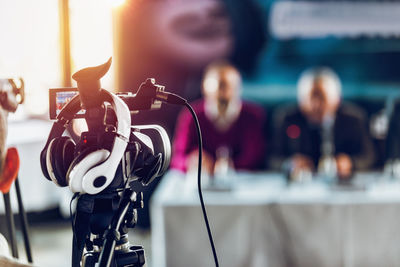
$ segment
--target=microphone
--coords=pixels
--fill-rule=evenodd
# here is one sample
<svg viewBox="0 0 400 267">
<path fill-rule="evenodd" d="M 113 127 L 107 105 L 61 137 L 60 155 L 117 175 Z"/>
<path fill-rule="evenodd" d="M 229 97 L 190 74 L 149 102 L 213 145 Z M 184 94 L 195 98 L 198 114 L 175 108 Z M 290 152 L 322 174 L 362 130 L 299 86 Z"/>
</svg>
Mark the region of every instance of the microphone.
<svg viewBox="0 0 400 267">
<path fill-rule="evenodd" d="M 117 94 L 127 105 L 129 109 L 137 111 L 142 110 L 153 110 L 161 108 L 161 102 L 178 105 L 184 105 L 188 102 L 185 99 L 175 94 L 169 92 L 165 92 L 165 87 L 161 85 L 156 84 L 154 78 L 147 78 L 146 81 L 141 84 L 136 94 L 128 93 L 121 93 Z"/>
</svg>

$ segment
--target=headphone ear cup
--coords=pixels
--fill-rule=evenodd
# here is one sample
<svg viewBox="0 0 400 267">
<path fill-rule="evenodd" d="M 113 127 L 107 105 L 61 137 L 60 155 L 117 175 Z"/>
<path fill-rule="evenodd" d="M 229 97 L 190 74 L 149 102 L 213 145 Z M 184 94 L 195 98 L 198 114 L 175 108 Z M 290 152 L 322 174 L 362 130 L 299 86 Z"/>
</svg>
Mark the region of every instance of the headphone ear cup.
<svg viewBox="0 0 400 267">
<path fill-rule="evenodd" d="M 51 151 L 51 163 L 53 167 L 54 174 L 58 184 L 63 187 L 68 186 L 67 177 L 66 179 L 67 172 L 74 158 L 75 144 L 70 137 L 63 136 L 57 139 L 55 144 L 52 146 L 53 151 Z"/>
<path fill-rule="evenodd" d="M 46 154 L 46 162 L 47 172 L 51 181 L 52 181 L 59 186 L 63 187 L 68 185 L 66 182 L 66 173 L 64 165 L 66 164 L 65 161 L 72 161 L 71 156 L 73 159 L 73 154 L 75 146 L 74 142 L 68 137 L 58 137 L 53 139 L 49 144 Z"/>
<path fill-rule="evenodd" d="M 54 148 L 56 143 L 58 142 L 59 137 L 52 139 L 48 146 L 46 153 L 46 164 L 47 172 L 51 181 L 52 181 L 56 184 L 59 185 L 54 171 L 55 167 L 52 163 L 53 159 Z"/>
<path fill-rule="evenodd" d="M 89 154 L 99 149 L 95 147 L 88 147 L 78 154 L 78 156 L 74 158 L 69 167 L 67 171 L 67 180 L 69 180 L 69 177 L 71 172 L 73 168 Z"/>
<path fill-rule="evenodd" d="M 66 175 L 69 186 L 72 192 L 83 192 L 82 181 L 83 177 L 88 170 L 106 160 L 110 154 L 109 150 L 104 149 L 100 149 L 95 147 L 89 147 L 80 153 L 72 162 L 68 170 Z"/>
<path fill-rule="evenodd" d="M 46 147 L 48 148 L 44 147 L 46 148 L 42 150 L 40 156 L 40 161 L 41 169 L 43 174 L 47 180 L 52 181 L 49 175 L 47 166 L 46 159 L 47 153 L 49 146 Z"/>
</svg>

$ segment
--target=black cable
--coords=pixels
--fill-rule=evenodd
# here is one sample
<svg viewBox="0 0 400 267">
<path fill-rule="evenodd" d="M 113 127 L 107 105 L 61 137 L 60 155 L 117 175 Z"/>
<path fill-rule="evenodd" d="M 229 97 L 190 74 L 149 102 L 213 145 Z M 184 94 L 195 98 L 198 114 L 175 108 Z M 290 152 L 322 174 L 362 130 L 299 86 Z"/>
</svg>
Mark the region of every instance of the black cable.
<svg viewBox="0 0 400 267">
<path fill-rule="evenodd" d="M 219 267 L 218 259 L 213 239 L 211 231 L 209 224 L 204 202 L 202 194 L 201 183 L 201 179 L 202 157 L 202 152 L 203 148 L 201 132 L 199 122 L 197 116 L 195 112 L 189 103 L 183 98 L 173 93 L 167 92 L 158 92 L 159 95 L 158 100 L 172 104 L 179 105 L 183 105 L 188 108 L 195 122 L 198 138 L 199 155 L 198 168 L 198 191 L 203 215 L 206 226 L 209 239 L 213 254 L 215 265 L 217 267 Z"/>
<path fill-rule="evenodd" d="M 118 207 L 120 207 L 122 201 L 124 196 L 125 196 L 125 191 L 126 191 L 129 180 L 129 178 L 125 177 L 123 177 L 127 179 L 126 180 L 124 183 L 124 189 L 122 190 L 122 194 L 119 196 L 121 196 L 119 201 L 118 203 Z"/>
<path fill-rule="evenodd" d="M 199 122 L 194 110 L 193 109 L 190 105 L 189 103 L 185 102 L 185 105 L 189 110 L 195 122 L 197 132 L 198 136 L 199 156 L 198 169 L 198 190 L 202 211 L 206 226 L 209 239 L 213 254 L 214 260 L 216 267 L 219 267 L 218 259 L 213 239 L 211 231 L 209 224 L 207 215 L 203 199 L 201 187 L 201 178 L 202 156 L 202 152 L 203 148 L 202 139 Z"/>
</svg>

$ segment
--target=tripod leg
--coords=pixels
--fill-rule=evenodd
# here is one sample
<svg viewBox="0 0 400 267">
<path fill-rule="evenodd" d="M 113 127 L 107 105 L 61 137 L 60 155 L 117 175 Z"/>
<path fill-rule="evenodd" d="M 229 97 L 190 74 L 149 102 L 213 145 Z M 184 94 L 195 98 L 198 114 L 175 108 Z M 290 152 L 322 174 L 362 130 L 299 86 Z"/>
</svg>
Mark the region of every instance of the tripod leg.
<svg viewBox="0 0 400 267">
<path fill-rule="evenodd" d="M 9 193 L 3 194 L 3 195 L 5 207 L 5 212 L 10 241 L 11 245 L 12 255 L 14 258 L 18 258 L 18 253 L 16 237 L 15 228 L 12 210 L 11 208 L 10 197 Z"/>
<path fill-rule="evenodd" d="M 29 231 L 28 226 L 26 213 L 24 209 L 20 188 L 18 177 L 15 181 L 15 185 L 18 203 L 19 211 L 19 217 L 23 234 L 25 248 L 27 259 L 29 263 L 33 263 L 31 248 L 29 238 Z"/>
</svg>

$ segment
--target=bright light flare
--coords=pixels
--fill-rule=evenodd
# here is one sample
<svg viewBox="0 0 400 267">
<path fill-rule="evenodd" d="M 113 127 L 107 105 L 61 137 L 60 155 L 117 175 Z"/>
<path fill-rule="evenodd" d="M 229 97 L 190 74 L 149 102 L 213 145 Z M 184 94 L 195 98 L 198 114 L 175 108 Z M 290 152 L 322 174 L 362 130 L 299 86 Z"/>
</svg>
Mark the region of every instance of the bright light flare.
<svg viewBox="0 0 400 267">
<path fill-rule="evenodd" d="M 108 0 L 112 7 L 119 7 L 125 4 L 126 0 Z"/>
</svg>

